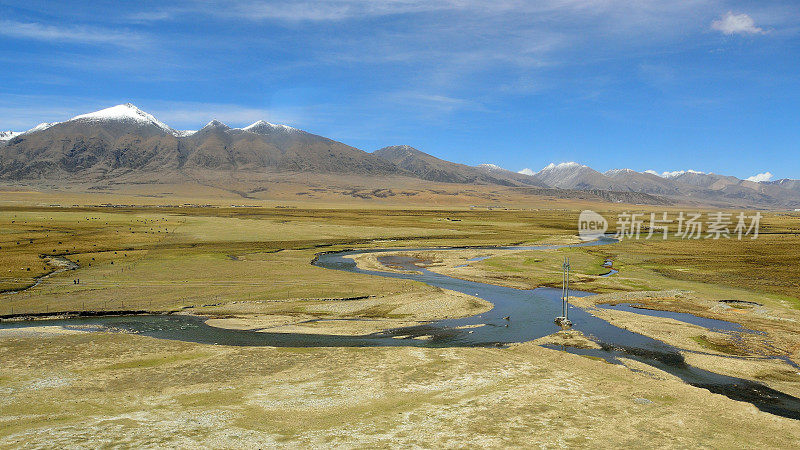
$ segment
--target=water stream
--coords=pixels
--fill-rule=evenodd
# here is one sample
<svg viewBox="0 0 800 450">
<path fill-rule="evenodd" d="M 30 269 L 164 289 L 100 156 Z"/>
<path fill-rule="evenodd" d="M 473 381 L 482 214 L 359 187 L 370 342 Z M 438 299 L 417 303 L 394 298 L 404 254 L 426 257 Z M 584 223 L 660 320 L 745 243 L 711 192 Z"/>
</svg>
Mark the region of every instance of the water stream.
<svg viewBox="0 0 800 450">
<path fill-rule="evenodd" d="M 380 255 L 378 260 L 394 268 L 407 269 L 402 272 L 376 271 L 359 268 L 350 256 L 368 253 L 384 253 L 396 251 L 413 252 L 429 250 L 443 251 L 443 248 L 417 249 L 372 249 L 319 254 L 314 265 L 332 270 L 419 281 L 431 285 L 479 297 L 495 305 L 490 311 L 470 317 L 435 321 L 427 324 L 389 330 L 362 336 L 321 335 L 224 329 L 209 326 L 199 317 L 179 315 L 152 315 L 78 318 L 49 321 L 48 325 L 131 332 L 159 338 L 211 344 L 246 346 L 309 347 L 342 347 L 402 346 L 435 347 L 495 346 L 530 341 L 560 331 L 552 320 L 561 313 L 560 289 L 546 288 L 523 290 L 458 279 L 426 270 L 415 258 L 391 255 Z M 625 359 L 636 360 L 672 374 L 688 383 L 737 400 L 750 402 L 760 409 L 781 416 L 800 419 L 800 400 L 755 382 L 706 371 L 687 364 L 680 350 L 663 342 L 617 327 L 580 308 L 570 306 L 569 315 L 576 329 L 600 345 L 601 349 L 562 348 L 571 353 L 600 357 L 611 362 L 618 363 Z M 745 332 L 751 331 L 730 322 L 690 319 L 691 314 L 654 312 L 623 305 L 615 308 L 674 318 L 709 328 Z M 42 325 L 42 321 L 0 322 L 0 329 Z M 530 247 L 501 247 L 512 250 L 537 250 L 557 248 L 562 246 L 534 246 Z M 616 241 L 612 239 L 603 238 L 579 246 L 607 245 Z M 572 296 L 589 296 L 589 292 L 571 291 Z"/>
</svg>

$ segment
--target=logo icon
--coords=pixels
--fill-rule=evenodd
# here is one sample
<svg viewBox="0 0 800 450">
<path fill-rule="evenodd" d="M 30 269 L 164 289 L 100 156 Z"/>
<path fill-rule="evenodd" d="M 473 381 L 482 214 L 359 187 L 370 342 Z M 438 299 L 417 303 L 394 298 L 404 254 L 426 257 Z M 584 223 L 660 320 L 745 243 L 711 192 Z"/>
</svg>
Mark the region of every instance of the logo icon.
<svg viewBox="0 0 800 450">
<path fill-rule="evenodd" d="M 594 240 L 604 235 L 609 226 L 606 219 L 596 212 L 589 210 L 583 210 L 579 217 L 578 226 L 579 236 L 581 240 L 586 241 Z"/>
</svg>

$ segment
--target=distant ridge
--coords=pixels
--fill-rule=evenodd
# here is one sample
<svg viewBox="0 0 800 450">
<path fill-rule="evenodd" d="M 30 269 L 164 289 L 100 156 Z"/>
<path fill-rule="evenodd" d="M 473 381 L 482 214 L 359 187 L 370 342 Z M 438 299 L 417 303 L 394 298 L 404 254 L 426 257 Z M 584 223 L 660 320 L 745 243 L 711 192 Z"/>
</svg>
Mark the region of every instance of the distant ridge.
<svg viewBox="0 0 800 450">
<path fill-rule="evenodd" d="M 544 184 L 531 177 L 506 170 L 493 165 L 482 165 L 475 167 L 451 162 L 440 159 L 407 145 L 398 145 L 381 148 L 372 153 L 378 157 L 393 164 L 404 171 L 409 173 L 418 178 L 430 181 L 453 183 L 466 183 L 495 184 L 509 186 L 533 186 L 546 187 Z"/>
<path fill-rule="evenodd" d="M 0 179 L 15 180 L 57 179 L 66 177 L 73 180 L 93 181 L 123 175 L 135 179 L 138 173 L 146 179 L 169 177 L 177 173 L 188 173 L 199 170 L 215 172 L 248 171 L 255 172 L 286 171 L 375 175 L 396 174 L 396 167 L 368 153 L 333 140 L 290 127 L 259 121 L 244 129 L 231 128 L 215 119 L 200 130 L 191 132 L 178 131 L 129 103 L 78 116 L 64 122 L 49 124 L 16 136 L 0 144 Z"/>
<path fill-rule="evenodd" d="M 537 172 L 527 169 L 517 173 L 489 163 L 472 166 L 446 161 L 407 145 L 390 146 L 368 153 L 340 142 L 285 125 L 260 120 L 242 128 L 232 128 L 218 120 L 213 120 L 199 130 L 177 130 L 132 104 L 128 103 L 73 117 L 63 122 L 42 123 L 25 132 L 0 131 L 0 179 L 9 182 L 35 182 L 44 180 L 89 184 L 103 182 L 151 183 L 157 180 L 217 183 L 234 175 L 246 178 L 285 173 L 349 175 L 386 178 L 390 176 L 436 183 L 496 185 L 553 195 L 581 198 L 576 192 L 585 192 L 608 201 L 640 202 L 658 204 L 680 201 L 725 206 L 800 208 L 800 181 L 788 179 L 760 182 L 693 170 L 658 173 L 651 170 L 640 172 L 629 169 L 615 169 L 602 173 L 577 162 L 551 163 Z"/>
</svg>

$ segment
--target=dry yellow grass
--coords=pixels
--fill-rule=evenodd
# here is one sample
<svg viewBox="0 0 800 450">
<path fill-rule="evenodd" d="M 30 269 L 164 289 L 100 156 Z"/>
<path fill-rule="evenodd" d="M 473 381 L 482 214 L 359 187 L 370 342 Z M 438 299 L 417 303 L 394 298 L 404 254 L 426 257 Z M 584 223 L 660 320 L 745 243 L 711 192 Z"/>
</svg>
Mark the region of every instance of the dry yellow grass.
<svg viewBox="0 0 800 450">
<path fill-rule="evenodd" d="M 5 400 L 0 407 L 0 446 L 124 445 L 139 446 L 268 446 L 681 446 L 791 446 L 800 438 L 796 422 L 757 411 L 753 406 L 691 387 L 662 372 L 629 361 L 630 369 L 525 343 L 508 349 L 335 348 L 325 349 L 243 348 L 165 341 L 133 335 L 98 333 L 64 333 L 46 328 L 35 331 L 0 331 L 0 388 Z M 148 309 L 160 311 L 191 307 L 188 311 L 257 318 L 270 324 L 290 324 L 307 317 L 371 317 L 387 325 L 420 319 L 418 309 L 402 307 L 430 300 L 438 291 L 418 283 L 324 270 L 309 265 L 316 252 L 353 247 L 407 247 L 531 243 L 573 235 L 581 202 L 505 210 L 436 209 L 363 203 L 364 208 L 276 208 L 274 203 L 257 208 L 124 208 L 11 206 L 5 196 L 0 211 L 0 264 L 12 270 L 3 287 L 17 287 L 48 270 L 39 255 L 63 254 L 82 265 L 78 270 L 56 275 L 23 294 L 0 295 L 0 314 L 91 309 Z M 766 338 L 784 352 L 799 334 L 786 319 L 795 317 L 792 275 L 798 267 L 788 247 L 796 218 L 774 214 L 766 220 L 776 233 L 759 244 L 629 242 L 609 247 L 514 253 L 472 264 L 476 271 L 461 275 L 521 286 L 558 283 L 561 256 L 571 255 L 577 287 L 611 294 L 668 288 L 692 293 L 682 297 L 652 298 L 652 303 L 708 314 L 718 298 L 758 298 L 778 320 L 755 311 L 716 311 L 722 316 L 737 314 L 759 327 L 773 327 Z M 644 333 L 712 354 L 692 356 L 692 364 L 707 368 L 724 367 L 721 353 L 702 344 L 720 337 L 656 319 L 636 322 Z M 796 393 L 797 382 L 783 367 L 728 364 L 726 370 Z M 726 256 L 749 254 L 745 269 L 787 263 L 770 285 L 735 273 L 736 262 Z M 352 303 L 349 310 L 332 309 L 322 298 L 372 296 Z M 604 257 L 613 257 L 620 276 L 598 278 Z M 25 193 L 16 197 L 56 203 L 59 196 Z M 477 250 L 441 257 L 444 266 Z M 702 279 L 685 276 L 680 269 L 701 269 Z M 431 311 L 426 320 L 454 312 Z M 92 202 L 119 194 L 93 194 Z M 68 199 L 86 205 L 87 196 Z M 35 263 L 30 272 L 13 269 Z M 217 204 L 231 201 L 221 192 Z"/>
<path fill-rule="evenodd" d="M 0 335 L 0 388 L 5 396 L 0 409 L 0 447 L 81 445 L 258 447 L 269 446 L 333 446 L 362 447 L 433 446 L 528 447 L 533 446 L 658 447 L 792 447 L 800 437 L 795 421 L 757 411 L 753 406 L 694 388 L 660 372 L 631 372 L 626 368 L 525 343 L 510 349 L 416 349 L 412 348 L 306 349 L 245 348 L 191 344 L 129 335 L 99 334 L 55 335 Z"/>
</svg>

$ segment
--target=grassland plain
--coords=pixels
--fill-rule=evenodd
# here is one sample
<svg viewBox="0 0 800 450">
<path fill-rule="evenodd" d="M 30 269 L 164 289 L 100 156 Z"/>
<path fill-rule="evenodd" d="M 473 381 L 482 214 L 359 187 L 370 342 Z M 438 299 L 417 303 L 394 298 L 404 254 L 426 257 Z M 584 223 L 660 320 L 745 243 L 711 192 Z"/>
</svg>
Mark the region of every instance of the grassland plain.
<svg viewBox="0 0 800 450">
<path fill-rule="evenodd" d="M 668 374 L 630 364 L 638 371 L 525 343 L 508 349 L 308 349 L 240 348 L 165 341 L 134 335 L 66 332 L 44 328 L 0 333 L 0 390 L 6 397 L 0 408 L 0 442 L 8 446 L 116 443 L 136 445 L 324 445 L 557 446 L 562 445 L 791 446 L 800 436 L 797 423 L 682 383 Z M 453 295 L 419 283 L 325 270 L 309 265 L 316 252 L 346 248 L 499 245 L 573 240 L 580 205 L 542 204 L 520 209 L 327 208 L 229 207 L 46 207 L 38 200 L 5 205 L 0 210 L 0 259 L 3 289 L 12 290 L 35 284 L 37 277 L 56 269 L 46 259 L 57 254 L 81 265 L 75 270 L 56 274 L 20 294 L 0 294 L 0 314 L 119 309 L 205 313 L 218 317 L 270 320 L 288 328 L 307 318 L 364 317 L 381 322 L 376 327 L 471 313 L 486 306 L 465 297 L 443 305 L 430 300 Z M 572 256 L 578 288 L 601 292 L 583 306 L 635 296 L 642 303 L 736 320 L 767 332 L 763 348 L 796 359 L 790 344 L 797 335 L 796 255 L 790 250 L 797 242 L 797 216 L 773 213 L 765 216 L 763 237 L 751 242 L 625 242 L 611 247 L 503 253 L 473 249 L 455 257 L 432 254 L 434 268 L 462 277 L 523 288 L 557 283 L 562 255 Z M 748 364 L 727 359 L 725 337 L 659 319 L 635 320 L 620 314 L 608 319 L 662 339 L 708 350 L 709 355 L 696 357 L 703 367 L 718 367 L 794 392 L 799 381 L 781 365 Z M 764 306 L 719 307 L 724 299 L 754 300 Z M 604 259 L 612 258 L 620 274 L 602 279 Z M 347 308 L 334 308 L 328 299 L 363 297 Z M 476 256 L 493 256 L 457 269 L 458 261 Z M 785 264 L 773 277 L 762 270 Z M 746 352 L 761 344 L 751 343 L 735 350 Z"/>
</svg>

